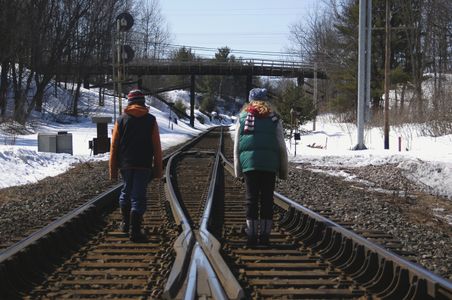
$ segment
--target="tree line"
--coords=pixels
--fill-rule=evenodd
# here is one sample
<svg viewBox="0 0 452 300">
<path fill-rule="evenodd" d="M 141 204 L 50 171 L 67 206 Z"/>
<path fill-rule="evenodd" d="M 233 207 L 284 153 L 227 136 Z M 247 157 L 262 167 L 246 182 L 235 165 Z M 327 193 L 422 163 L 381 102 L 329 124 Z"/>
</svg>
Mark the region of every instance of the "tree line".
<svg viewBox="0 0 452 300">
<path fill-rule="evenodd" d="M 138 56 L 146 59 L 159 57 L 171 37 L 161 13 L 158 0 L 18 0 L 14 1 L 0 0 L 0 68 L 0 117 L 4 118 L 7 108 L 7 91 L 12 89 L 13 106 L 13 118 L 23 125 L 33 110 L 41 112 L 50 81 L 74 83 L 71 112 L 76 115 L 80 88 L 86 73 L 85 66 L 91 63 L 112 63 L 112 45 L 115 32 L 115 19 L 121 12 L 128 12 L 135 18 L 131 39 L 143 41 L 133 48 Z M 75 76 L 62 78 L 59 72 L 62 66 L 68 64 L 76 68 Z"/>
<path fill-rule="evenodd" d="M 134 18 L 134 25 L 127 34 L 126 43 L 132 46 L 135 54 L 134 63 L 144 63 L 164 57 L 178 61 L 196 60 L 201 59 L 190 48 L 182 47 L 172 50 L 170 46 L 171 36 L 160 9 L 159 0 L 20 0 L 14 1 L 0 0 L 0 77 L 0 120 L 5 120 L 7 109 L 12 110 L 12 119 L 24 125 L 33 111 L 42 112 L 46 109 L 45 101 L 52 92 L 57 96 L 57 84 L 69 90 L 72 96 L 71 102 L 65 113 L 77 116 L 80 91 L 87 74 L 86 66 L 93 64 L 111 64 L 113 60 L 114 42 L 116 31 L 116 17 L 123 12 L 129 12 Z M 217 102 L 226 99 L 224 106 L 232 112 L 237 112 L 241 103 L 238 99 L 246 99 L 246 79 L 242 76 L 197 76 L 196 81 L 197 89 L 202 95 L 200 110 L 209 113 L 217 109 Z M 146 85 L 147 89 L 190 82 L 188 76 L 155 76 Z M 225 46 L 218 49 L 212 60 L 227 63 L 242 63 L 231 53 L 231 49 Z M 299 99 L 300 92 L 293 93 L 296 86 L 290 85 L 289 100 L 281 101 L 281 110 L 286 111 L 282 104 L 289 102 L 293 104 Z M 259 86 L 265 85 L 275 93 L 281 94 L 280 88 L 274 88 L 259 78 L 254 76 L 254 85 Z M 62 68 L 71 65 L 74 76 L 65 75 Z M 98 78 L 98 83 L 112 82 L 112 78 Z M 7 106 L 8 100 L 14 104 L 12 108 Z M 55 89 L 50 89 L 51 84 L 55 85 Z"/>
<path fill-rule="evenodd" d="M 50 82 L 70 82 L 73 98 L 69 113 L 77 115 L 80 89 L 86 76 L 85 65 L 111 63 L 116 17 L 123 12 L 129 12 L 134 18 L 135 24 L 127 35 L 127 41 L 135 51 L 135 61 L 144 62 L 164 57 L 179 61 L 199 59 L 190 48 L 183 47 L 168 52 L 171 36 L 161 12 L 158 0 L 0 0 L 0 117 L 4 118 L 7 108 L 7 97 L 13 100 L 13 119 L 24 124 L 33 110 L 42 111 Z M 426 119 L 433 116 L 438 120 L 450 120 L 452 105 L 450 97 L 450 84 L 446 80 L 446 75 L 451 73 L 452 3 L 447 0 L 390 0 L 391 49 L 390 64 L 392 89 L 395 93 L 394 113 Z M 267 87 L 274 96 L 276 105 L 288 124 L 293 116 L 289 113 L 292 108 L 296 110 L 301 121 L 314 117 L 319 109 L 342 112 L 356 112 L 359 0 L 329 0 L 323 10 L 318 11 L 308 19 L 291 25 L 290 34 L 294 52 L 298 53 L 295 59 L 304 61 L 316 66 L 327 73 L 329 80 L 319 80 L 318 103 L 313 103 L 313 97 L 307 93 L 312 90 L 313 82 L 308 80 L 303 87 L 290 80 L 283 80 L 276 84 L 254 77 L 254 85 Z M 385 32 L 385 0 L 372 0 L 372 45 L 371 104 L 373 115 L 381 114 L 383 99 Z M 233 102 L 238 98 L 245 98 L 246 81 L 236 76 L 196 76 L 197 91 L 203 92 L 200 109 L 209 112 L 214 110 L 217 99 L 226 98 Z M 240 63 L 228 47 L 221 47 L 212 59 L 219 62 Z M 189 81 L 187 76 L 161 76 L 152 79 L 152 84 L 176 84 Z M 62 66 L 69 64 L 74 67 L 76 75 L 69 77 L 60 73 Z M 427 79 L 432 83 L 431 95 L 427 95 L 423 86 Z M 105 82 L 106 78 L 99 78 L 99 82 Z"/>
<path fill-rule="evenodd" d="M 452 3 L 448 0 L 395 0 L 389 1 L 390 19 L 390 76 L 391 88 L 394 92 L 395 102 L 391 107 L 393 114 L 400 116 L 411 116 L 421 120 L 432 118 L 450 120 L 452 116 L 452 100 L 450 94 L 450 78 L 448 83 L 446 79 L 452 70 Z M 343 112 L 356 112 L 357 86 L 358 39 L 359 0 L 330 0 L 322 10 L 318 11 L 308 19 L 292 24 L 290 37 L 293 46 L 292 51 L 297 52 L 299 58 L 317 64 L 319 68 L 326 71 L 330 80 L 322 83 L 322 88 L 325 92 L 325 100 L 322 104 L 324 109 Z M 385 48 L 386 0 L 372 0 L 372 6 L 371 107 L 371 114 L 378 115 L 383 108 Z M 431 93 L 427 94 L 423 86 L 428 81 L 432 83 Z"/>
<path fill-rule="evenodd" d="M 65 112 L 77 117 L 80 91 L 87 73 L 86 66 L 92 64 L 111 64 L 113 60 L 114 42 L 116 31 L 116 17 L 123 12 L 129 12 L 134 18 L 134 25 L 127 33 L 126 43 L 132 46 L 135 54 L 134 63 L 144 63 L 165 57 L 176 61 L 201 60 L 190 48 L 182 47 L 176 49 L 170 48 L 171 35 L 161 12 L 158 0 L 22 0 L 14 1 L 0 0 L 0 69 L 0 120 L 5 120 L 7 109 L 12 110 L 12 119 L 24 125 L 33 111 L 43 112 L 46 108 L 45 103 L 47 97 L 54 92 L 57 97 L 56 84 L 62 85 L 71 92 L 72 98 L 70 105 Z M 242 103 L 238 99 L 246 99 L 246 79 L 242 76 L 196 76 L 196 90 L 202 94 L 199 109 L 208 113 L 217 109 L 217 102 L 226 99 L 224 106 L 236 113 Z M 188 76 L 155 76 L 146 83 L 146 88 L 152 88 L 190 82 Z M 218 49 L 212 60 L 227 63 L 242 63 L 231 53 L 231 49 L 225 46 Z M 257 77 L 253 77 L 255 86 L 271 86 Z M 74 76 L 64 75 L 62 68 L 71 65 Z M 98 83 L 112 82 L 112 78 L 98 78 Z M 14 106 L 7 108 L 7 98 Z M 289 102 L 296 102 L 294 95 Z M 55 89 L 49 88 L 51 84 L 55 84 Z"/>
</svg>

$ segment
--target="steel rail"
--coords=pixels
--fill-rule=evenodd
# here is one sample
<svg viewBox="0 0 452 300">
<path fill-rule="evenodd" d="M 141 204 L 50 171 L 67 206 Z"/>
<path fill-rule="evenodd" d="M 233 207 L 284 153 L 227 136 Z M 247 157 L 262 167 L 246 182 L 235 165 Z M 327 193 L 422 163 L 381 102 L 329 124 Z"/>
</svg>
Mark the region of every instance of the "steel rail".
<svg viewBox="0 0 452 300">
<path fill-rule="evenodd" d="M 176 258 L 172 268 L 166 285 L 164 289 L 163 296 L 168 299 L 175 298 L 179 291 L 185 279 L 190 260 L 189 259 L 195 243 L 195 239 L 188 219 L 185 214 L 179 202 L 175 193 L 171 178 L 171 169 L 173 161 L 183 152 L 179 151 L 170 157 L 166 167 L 165 176 L 165 190 L 176 224 L 180 225 L 182 229 L 182 232 L 177 239 L 174 246 L 174 249 L 176 253 Z"/>
<path fill-rule="evenodd" d="M 19 280 L 28 280 L 31 275 L 26 271 L 22 272 L 24 264 L 21 262 L 28 261 L 36 263 L 38 268 L 42 267 L 44 262 L 40 260 L 36 261 L 33 253 L 46 250 L 40 250 L 41 247 L 46 246 L 46 240 L 64 238 L 67 233 L 67 228 L 72 230 L 80 224 L 84 224 L 89 217 L 98 216 L 107 207 L 114 207 L 117 203 L 118 195 L 124 184 L 120 183 L 90 200 L 84 204 L 66 214 L 42 228 L 34 232 L 25 238 L 10 246 L 0 252 L 0 277 L 9 282 L 14 282 L 15 278 L 9 275 L 12 271 Z M 182 151 L 194 145 L 207 134 L 216 128 L 212 128 L 193 139 L 185 143 L 174 152 Z M 163 158 L 164 164 L 166 164 L 171 155 L 170 153 Z M 6 282 L 0 282 L 0 293 L 2 287 Z M 66 249 L 68 245 L 63 245 L 60 247 Z"/>
<path fill-rule="evenodd" d="M 381 246 L 372 242 L 332 221 L 318 214 L 296 202 L 277 192 L 274 193 L 275 204 L 286 210 L 292 208 L 307 215 L 313 219 L 324 224 L 325 228 L 329 228 L 341 235 L 343 239 L 350 239 L 355 243 L 362 246 L 376 254 L 385 261 L 390 261 L 396 263 L 393 267 L 395 273 L 398 267 L 409 272 L 409 278 L 413 284 L 425 285 L 428 294 L 432 297 L 441 299 L 441 297 L 452 299 L 452 282 L 445 279 L 427 270 L 418 264 L 411 262 L 396 254 L 387 250 Z M 366 255 L 369 256 L 370 252 Z M 396 272 L 402 272 L 400 270 Z"/>
<path fill-rule="evenodd" d="M 25 238 L 0 251 L 0 264 L 44 237 L 48 234 L 55 231 L 58 228 L 69 223 L 72 219 L 77 217 L 91 208 L 99 208 L 101 209 L 107 205 L 111 205 L 110 201 L 116 201 L 123 184 L 119 182 L 118 184 L 106 191 L 95 197 L 91 200 L 66 214 L 42 228 L 34 232 Z M 199 141 L 204 136 L 216 128 L 212 128 L 201 134 L 195 138 L 185 143 L 177 150 L 174 153 L 180 152 L 191 147 Z M 168 154 L 163 159 L 165 166 L 169 158 L 174 154 Z"/>
<path fill-rule="evenodd" d="M 187 287 L 184 292 L 183 300 L 206 299 L 210 298 L 218 300 L 225 300 L 230 298 L 226 296 L 219 279 L 211 264 L 211 263 L 203 249 L 197 241 L 194 246 L 193 254 L 191 259 L 190 270 L 187 276 Z"/>
<path fill-rule="evenodd" d="M 365 238 L 320 215 L 296 202 L 275 191 L 274 196 L 274 204 L 293 215 L 297 212 L 307 216 L 316 223 L 311 226 L 310 236 L 317 235 L 316 239 L 310 241 L 312 246 L 318 250 L 321 249 L 319 245 L 330 246 L 333 244 L 327 242 L 328 237 L 333 238 L 337 244 L 344 244 L 348 243 L 351 249 L 365 248 L 365 251 L 356 251 L 348 257 L 344 254 L 347 259 L 339 268 L 346 267 L 350 263 L 356 263 L 358 252 L 365 254 L 367 262 L 372 261 L 377 263 L 378 272 L 369 280 L 374 280 L 373 284 L 366 282 L 369 289 L 378 285 L 380 290 L 384 280 L 387 285 L 381 295 L 389 299 L 402 295 L 408 299 L 452 299 L 452 282 L 439 276 L 436 274 L 427 270 L 418 264 L 411 262 L 400 256 Z M 223 155 L 221 155 L 225 168 L 232 174 L 234 174 L 234 169 L 232 163 L 227 160 Z M 356 273 L 351 275 L 356 277 L 363 273 Z M 364 266 L 361 266 L 360 271 L 365 271 Z M 341 250 L 345 248 L 335 247 Z"/>
<path fill-rule="evenodd" d="M 174 248 L 177 254 L 166 285 L 163 294 L 165 298 L 169 299 L 181 297 L 188 300 L 200 298 L 212 297 L 215 299 L 232 299 L 223 288 L 225 275 L 228 280 L 235 280 L 225 264 L 221 265 L 222 259 L 219 252 L 215 253 L 207 247 L 201 237 L 210 234 L 205 232 L 206 229 L 202 229 L 196 231 L 191 228 L 189 220 L 186 216 L 184 211 L 175 192 L 171 177 L 172 167 L 175 160 L 180 156 L 191 152 L 179 151 L 169 159 L 166 169 L 166 174 L 165 189 L 170 206 L 177 224 L 182 227 L 182 231 L 175 244 Z M 221 131 L 219 144 L 213 169 L 204 213 L 200 220 L 201 226 L 206 227 L 205 217 L 207 210 L 209 215 L 216 184 L 217 172 L 219 164 L 219 153 L 221 148 L 223 135 Z M 205 151 L 198 151 L 193 153 L 201 152 L 206 153 Z M 185 287 L 184 291 L 180 288 Z"/>
<path fill-rule="evenodd" d="M 70 223 L 74 219 L 85 213 L 89 210 L 94 209 L 101 210 L 105 207 L 111 204 L 112 199 L 116 200 L 122 186 L 122 184 L 118 184 L 84 204 L 68 213 L 62 217 L 54 221 L 23 239 L 0 252 L 0 264 L 1 264 L 26 248 L 59 228 Z"/>
<path fill-rule="evenodd" d="M 213 269 L 219 278 L 222 286 L 229 299 L 242 299 L 244 296 L 244 291 L 237 280 L 228 267 L 221 254 L 220 255 L 221 244 L 209 230 L 209 225 L 213 214 L 212 209 L 215 200 L 217 196 L 217 188 L 220 178 L 219 169 L 221 166 L 220 162 L 221 158 L 221 152 L 223 144 L 223 132 L 220 138 L 220 144 L 216 156 L 214 166 L 213 173 L 209 187 L 204 213 L 200 221 L 200 228 L 196 235 L 198 242 L 206 254 Z"/>
</svg>

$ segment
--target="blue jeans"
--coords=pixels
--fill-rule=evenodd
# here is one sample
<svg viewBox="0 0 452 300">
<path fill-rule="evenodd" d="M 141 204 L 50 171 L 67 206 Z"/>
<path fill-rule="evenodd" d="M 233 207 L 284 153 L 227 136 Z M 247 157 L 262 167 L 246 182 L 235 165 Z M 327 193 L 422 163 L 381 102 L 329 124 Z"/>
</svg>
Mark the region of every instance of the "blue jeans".
<svg viewBox="0 0 452 300">
<path fill-rule="evenodd" d="M 119 204 L 121 208 L 131 207 L 131 211 L 134 211 L 142 215 L 146 210 L 146 194 L 147 186 L 151 179 L 152 171 L 149 169 L 127 169 L 125 170 L 121 170 L 121 173 L 124 183 L 119 199 Z"/>
</svg>

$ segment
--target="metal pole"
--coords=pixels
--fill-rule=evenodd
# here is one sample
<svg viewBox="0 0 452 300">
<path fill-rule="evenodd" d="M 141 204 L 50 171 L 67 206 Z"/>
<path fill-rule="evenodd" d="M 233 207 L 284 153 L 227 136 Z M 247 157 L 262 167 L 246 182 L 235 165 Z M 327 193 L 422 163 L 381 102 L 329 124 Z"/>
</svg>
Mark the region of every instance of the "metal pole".
<svg viewBox="0 0 452 300">
<path fill-rule="evenodd" d="M 385 46 L 385 74 L 384 85 L 385 93 L 384 114 L 384 149 L 389 149 L 389 91 L 390 79 L 389 77 L 390 67 L 390 13 L 389 0 L 386 0 L 386 15 L 385 22 L 386 20 L 385 32 L 386 37 Z"/>
<path fill-rule="evenodd" d="M 121 46 L 122 48 L 121 42 L 120 23 L 119 19 L 118 18 L 117 23 L 118 40 L 117 43 L 117 53 L 118 61 L 117 59 L 118 64 L 117 68 L 118 72 L 117 84 L 118 88 L 118 99 L 119 111 L 119 115 L 123 114 L 122 113 L 122 88 L 121 79 L 122 81 L 121 74 L 121 65 L 122 61 L 121 52 Z"/>
<path fill-rule="evenodd" d="M 365 112 L 364 123 L 368 122 L 370 118 L 369 113 L 370 115 L 371 92 L 371 55 L 372 45 L 371 41 L 372 25 L 372 0 L 368 0 L 367 7 L 367 49 L 366 56 L 367 54 L 366 69 L 366 99 Z"/>
<path fill-rule="evenodd" d="M 317 105 L 318 89 L 317 70 L 317 63 L 314 63 L 314 88 L 313 97 L 315 113 L 313 121 L 313 131 L 317 130 L 316 129 L 316 123 Z"/>
<path fill-rule="evenodd" d="M 365 35 L 366 13 L 366 4 L 367 0 L 359 0 L 359 37 L 358 70 L 358 86 L 357 121 L 357 144 L 354 148 L 354 150 L 359 150 L 366 149 L 364 142 L 364 127 L 365 87 L 365 52 L 366 40 Z"/>
<path fill-rule="evenodd" d="M 116 96 L 115 98 L 116 92 L 116 85 L 115 80 L 116 82 L 115 73 L 115 56 L 116 58 L 114 46 L 115 44 L 115 37 L 113 37 L 112 43 L 112 47 L 113 71 L 112 77 L 113 85 L 113 102 L 114 114 L 113 123 L 117 122 L 116 121 Z"/>
<path fill-rule="evenodd" d="M 292 107 L 290 111 L 290 118 L 291 128 L 290 132 L 289 141 L 290 149 L 291 147 L 291 141 L 294 129 L 293 118 L 294 111 Z"/>
<path fill-rule="evenodd" d="M 103 106 L 102 99 L 102 88 L 100 85 L 99 89 L 98 100 L 98 104 L 99 106 Z M 100 80 L 99 81 L 100 83 Z"/>
<path fill-rule="evenodd" d="M 195 95 L 195 75 L 191 75 L 191 79 L 190 94 L 190 126 L 194 128 L 194 113 Z"/>
<path fill-rule="evenodd" d="M 248 102 L 249 101 L 248 96 L 249 98 L 249 93 L 252 88 L 252 74 L 248 74 L 247 76 L 246 74 L 246 87 L 245 102 Z"/>
</svg>

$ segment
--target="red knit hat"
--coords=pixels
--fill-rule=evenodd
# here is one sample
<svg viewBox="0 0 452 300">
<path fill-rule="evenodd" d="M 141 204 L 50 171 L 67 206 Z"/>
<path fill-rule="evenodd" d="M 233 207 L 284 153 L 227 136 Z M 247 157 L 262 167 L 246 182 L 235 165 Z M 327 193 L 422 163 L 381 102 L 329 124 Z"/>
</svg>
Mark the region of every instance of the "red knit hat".
<svg viewBox="0 0 452 300">
<path fill-rule="evenodd" d="M 139 103 L 144 103 L 145 101 L 145 96 L 141 90 L 131 90 L 128 94 L 128 104 Z"/>
</svg>

